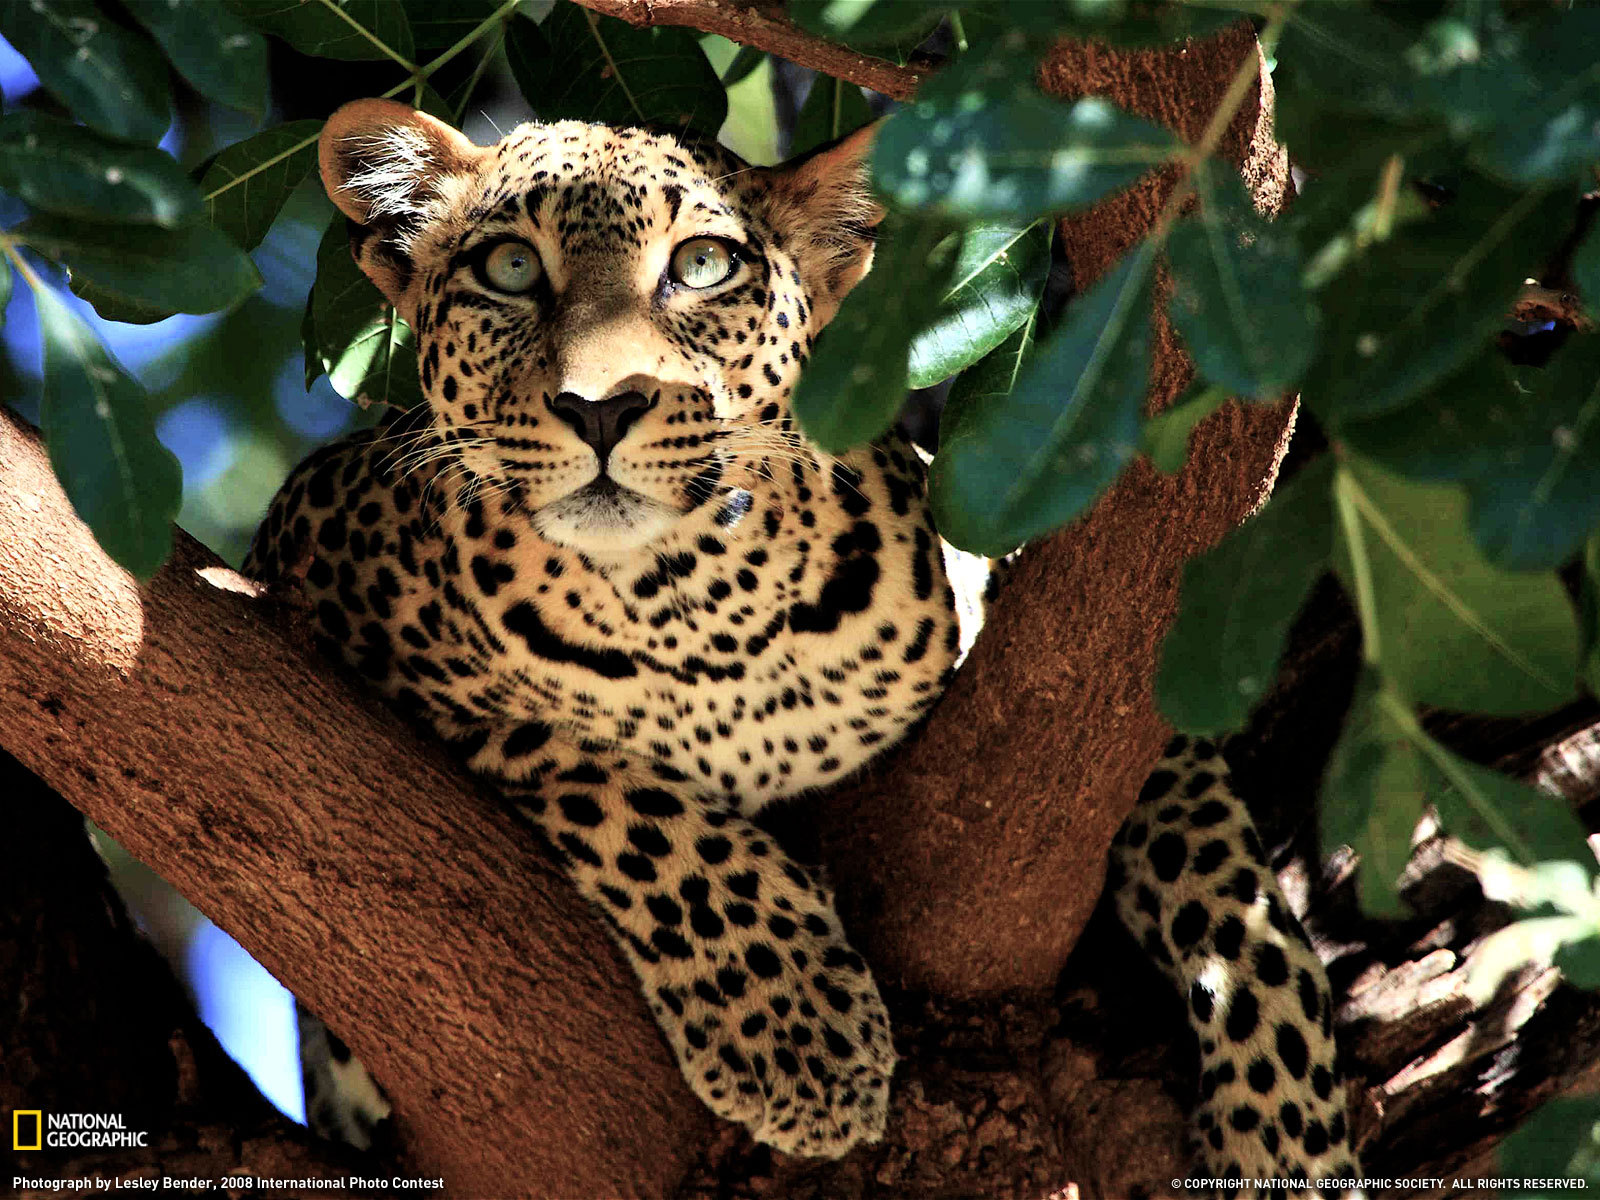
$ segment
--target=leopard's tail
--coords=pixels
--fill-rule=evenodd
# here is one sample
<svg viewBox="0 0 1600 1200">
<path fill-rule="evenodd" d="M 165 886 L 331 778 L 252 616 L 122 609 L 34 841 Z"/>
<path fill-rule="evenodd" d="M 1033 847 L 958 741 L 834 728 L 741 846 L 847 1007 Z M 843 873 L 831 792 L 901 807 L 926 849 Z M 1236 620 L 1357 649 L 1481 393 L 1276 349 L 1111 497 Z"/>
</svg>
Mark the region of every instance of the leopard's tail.
<svg viewBox="0 0 1600 1200">
<path fill-rule="evenodd" d="M 1200 1102 L 1194 1117 L 1201 1166 L 1208 1177 L 1234 1179 L 1354 1180 L 1361 1175 L 1352 1148 L 1333 1035 L 1331 991 L 1324 969 L 1281 893 L 1247 811 L 1232 792 L 1226 762 L 1213 744 L 1178 737 L 1168 747 L 1115 841 L 1111 857 L 1111 883 L 1122 922 L 1181 991 L 1201 1049 Z M 1323 1190 L 1333 1195 L 1346 1189 L 1332 1182 Z"/>
<path fill-rule="evenodd" d="M 387 1099 L 367 1071 L 340 1038 L 296 1000 L 296 1009 L 307 1125 L 317 1136 L 347 1144 L 366 1151 L 385 1138 L 391 1109 Z"/>
</svg>

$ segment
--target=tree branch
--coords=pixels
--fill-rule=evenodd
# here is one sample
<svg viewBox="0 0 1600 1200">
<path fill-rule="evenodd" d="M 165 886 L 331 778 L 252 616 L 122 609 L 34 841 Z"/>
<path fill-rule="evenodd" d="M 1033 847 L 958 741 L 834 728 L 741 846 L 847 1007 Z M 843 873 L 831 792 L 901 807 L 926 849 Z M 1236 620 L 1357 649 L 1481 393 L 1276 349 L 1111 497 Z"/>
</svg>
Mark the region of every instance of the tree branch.
<svg viewBox="0 0 1600 1200">
<path fill-rule="evenodd" d="M 824 798 L 816 820 L 838 879 L 846 920 L 877 969 L 891 979 L 949 997 L 1050 989 L 1100 896 L 1108 847 L 1170 731 L 1153 707 L 1153 682 L 1161 639 L 1175 614 L 1183 562 L 1212 545 L 1266 498 L 1293 423 L 1293 405 L 1276 406 L 1229 406 L 1196 429 L 1185 471 L 1169 478 L 1138 461 L 1083 519 L 1025 550 L 989 614 L 989 623 L 924 735 L 863 784 Z M 1063 39 L 1041 67 L 1041 85 L 1056 95 L 1099 94 L 1197 140 L 1246 56 L 1259 57 L 1253 28 L 1245 21 L 1207 40 L 1170 48 L 1124 51 Z M 1060 223 L 1059 232 L 1080 293 L 1149 232 L 1178 177 L 1171 167 Z M 1272 139 L 1270 85 L 1253 89 L 1224 138 L 1220 153 L 1240 167 L 1261 203 L 1276 209 L 1288 177 L 1285 156 Z M 1155 307 L 1154 355 L 1148 403 L 1154 411 L 1169 405 L 1191 381 L 1192 369 L 1164 315 L 1164 287 Z"/>
<path fill-rule="evenodd" d="M 937 63 L 923 56 L 913 56 L 905 66 L 859 53 L 801 29 L 782 14 L 781 5 L 719 0 L 576 0 L 586 8 L 642 26 L 684 26 L 716 34 L 900 100 L 909 99 Z"/>
<path fill-rule="evenodd" d="M 446 1179 L 457 1194 L 660 1195 L 671 1189 L 702 1142 L 710 1120 L 688 1092 L 607 935 L 525 830 L 472 790 L 456 765 L 267 622 L 252 589 L 181 533 L 174 559 L 143 589 L 105 557 L 62 493 L 37 438 L 9 413 L 0 413 L 0 745 L 180 890 L 340 1032 L 391 1094 L 410 1169 Z"/>
</svg>

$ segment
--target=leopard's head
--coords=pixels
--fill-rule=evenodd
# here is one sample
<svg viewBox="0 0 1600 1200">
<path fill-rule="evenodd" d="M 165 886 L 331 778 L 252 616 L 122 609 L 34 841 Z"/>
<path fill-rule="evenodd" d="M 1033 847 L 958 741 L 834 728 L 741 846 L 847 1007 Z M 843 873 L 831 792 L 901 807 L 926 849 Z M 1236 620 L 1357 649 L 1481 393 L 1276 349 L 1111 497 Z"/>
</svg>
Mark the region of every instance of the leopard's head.
<svg viewBox="0 0 1600 1200">
<path fill-rule="evenodd" d="M 696 511 L 742 511 L 790 475 L 790 463 L 806 449 L 790 417 L 788 398 L 817 335 L 871 263 L 871 226 L 879 217 L 864 180 L 867 130 L 812 156 L 774 168 L 752 168 L 721 148 L 660 133 L 568 122 L 522 125 L 491 147 L 479 147 L 436 119 L 398 103 L 369 99 L 344 106 L 327 122 L 319 150 L 327 192 L 349 219 L 356 260 L 415 331 L 422 384 L 436 432 L 475 479 L 517 495 L 546 539 L 597 555 L 647 548 Z"/>
</svg>

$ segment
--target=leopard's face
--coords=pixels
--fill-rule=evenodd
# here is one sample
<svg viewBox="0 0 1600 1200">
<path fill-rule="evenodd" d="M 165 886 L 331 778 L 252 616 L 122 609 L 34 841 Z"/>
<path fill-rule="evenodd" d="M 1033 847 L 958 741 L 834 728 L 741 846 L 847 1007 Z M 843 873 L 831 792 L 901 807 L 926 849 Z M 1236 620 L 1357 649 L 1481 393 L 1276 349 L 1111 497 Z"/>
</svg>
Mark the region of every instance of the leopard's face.
<svg viewBox="0 0 1600 1200">
<path fill-rule="evenodd" d="M 838 165 L 815 159 L 796 168 L 755 171 L 716 146 L 687 144 L 671 136 L 568 122 L 522 126 L 486 150 L 402 106 L 359 101 L 360 128 L 336 130 L 349 108 L 336 115 L 324 140 L 324 169 L 334 196 L 366 217 L 353 239 L 358 259 L 410 321 L 416 333 L 422 382 L 436 431 L 451 444 L 463 471 L 489 486 L 514 492 L 545 539 L 593 554 L 628 553 L 656 542 L 696 510 L 783 485 L 789 472 L 772 469 L 807 449 L 789 416 L 788 398 L 817 333 L 870 260 L 857 147 Z M 407 163 L 414 166 L 403 197 L 393 181 Z"/>
</svg>

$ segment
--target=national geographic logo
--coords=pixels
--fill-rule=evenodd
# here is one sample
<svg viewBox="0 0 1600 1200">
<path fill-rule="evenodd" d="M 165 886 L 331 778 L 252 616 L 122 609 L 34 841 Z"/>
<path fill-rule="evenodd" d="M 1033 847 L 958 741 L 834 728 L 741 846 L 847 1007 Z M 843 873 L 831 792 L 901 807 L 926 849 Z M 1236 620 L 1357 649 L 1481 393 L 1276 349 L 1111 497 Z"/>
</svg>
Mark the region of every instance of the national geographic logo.
<svg viewBox="0 0 1600 1200">
<path fill-rule="evenodd" d="M 12 1141 L 14 1151 L 31 1150 L 38 1150 L 42 1149 L 43 1131 L 43 1117 L 42 1110 L 15 1110 L 12 1115 Z"/>
<path fill-rule="evenodd" d="M 35 1151 L 47 1149 L 104 1148 L 124 1148 L 147 1147 L 149 1134 L 145 1131 L 128 1129 L 120 1113 L 45 1113 L 41 1110 L 14 1110 L 12 1114 L 12 1142 L 14 1151 Z"/>
</svg>

